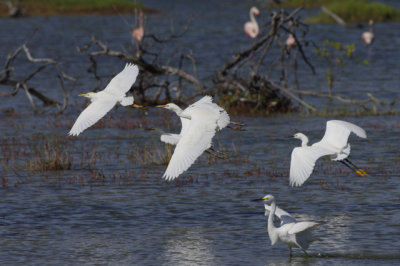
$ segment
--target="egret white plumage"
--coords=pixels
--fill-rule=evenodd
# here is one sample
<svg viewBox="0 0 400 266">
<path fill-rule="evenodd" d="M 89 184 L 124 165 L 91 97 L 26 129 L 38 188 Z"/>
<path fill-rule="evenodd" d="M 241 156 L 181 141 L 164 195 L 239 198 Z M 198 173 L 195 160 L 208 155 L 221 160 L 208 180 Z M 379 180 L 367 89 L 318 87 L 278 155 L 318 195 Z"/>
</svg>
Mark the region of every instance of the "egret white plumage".
<svg viewBox="0 0 400 266">
<path fill-rule="evenodd" d="M 273 195 L 267 195 L 262 198 L 253 201 L 263 201 L 265 209 L 265 216 L 268 216 L 268 234 L 271 241 L 271 245 L 274 245 L 278 240 L 285 244 L 287 244 L 290 250 L 290 256 L 292 256 L 292 247 L 299 248 L 306 254 L 308 253 L 306 251 L 313 240 L 311 232 L 312 228 L 320 224 L 315 222 L 305 221 L 299 222 L 287 212 L 280 208 L 276 206 L 275 199 Z M 275 226 L 273 221 L 275 216 L 281 220 L 279 228 Z"/>
<path fill-rule="evenodd" d="M 318 159 L 323 156 L 330 155 L 332 160 L 341 162 L 361 176 L 366 176 L 367 174 L 364 170 L 357 167 L 347 158 L 350 153 L 350 145 L 348 142 L 348 138 L 351 132 L 362 138 L 366 138 L 365 130 L 360 127 L 348 122 L 339 120 L 331 120 L 327 122 L 325 134 L 320 141 L 308 147 L 308 137 L 302 133 L 296 133 L 293 137 L 302 140 L 302 146 L 294 148 L 291 155 L 290 176 L 290 185 L 295 186 L 301 186 L 310 176 Z"/>
<path fill-rule="evenodd" d="M 208 96 L 205 96 L 182 111 L 180 107 L 173 103 L 169 103 L 165 105 L 160 105 L 156 106 L 174 111 L 180 118 L 182 124 L 182 128 L 180 134 L 175 134 L 169 133 L 161 135 L 161 141 L 169 144 L 176 145 L 176 147 L 166 170 L 163 176 L 166 180 L 172 180 L 176 178 L 182 173 L 187 170 L 202 153 L 211 147 L 212 139 L 216 132 L 226 127 L 230 122 L 229 116 L 223 108 L 212 102 L 212 97 Z"/>
<path fill-rule="evenodd" d="M 134 107 L 141 107 L 141 106 L 134 104 L 134 100 L 133 96 L 126 96 L 126 93 L 129 91 L 136 80 L 139 71 L 136 65 L 127 63 L 124 69 L 112 79 L 104 90 L 97 92 L 91 92 L 84 94 L 80 94 L 79 96 L 87 97 L 91 100 L 90 104 L 79 116 L 70 131 L 69 135 L 77 136 L 78 135 L 101 119 L 104 116 L 118 103 L 125 107 L 131 105 Z"/>
</svg>

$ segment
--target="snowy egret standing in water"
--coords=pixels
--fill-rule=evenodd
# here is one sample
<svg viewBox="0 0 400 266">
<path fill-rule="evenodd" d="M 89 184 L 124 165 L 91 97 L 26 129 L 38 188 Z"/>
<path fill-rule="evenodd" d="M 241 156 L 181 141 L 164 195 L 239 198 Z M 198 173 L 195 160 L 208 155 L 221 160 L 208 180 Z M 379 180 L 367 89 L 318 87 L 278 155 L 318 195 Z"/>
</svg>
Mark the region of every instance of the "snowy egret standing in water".
<svg viewBox="0 0 400 266">
<path fill-rule="evenodd" d="M 229 116 L 223 108 L 212 102 L 212 97 L 208 96 L 205 96 L 184 110 L 172 102 L 165 105 L 160 105 L 156 106 L 174 111 L 180 118 L 182 124 L 182 128 L 180 134 L 163 134 L 160 140 L 168 144 L 177 145 L 169 163 L 166 171 L 163 176 L 166 180 L 172 180 L 176 178 L 182 173 L 187 170 L 202 153 L 210 148 L 212 140 L 216 132 L 226 127 L 230 122 Z"/>
<path fill-rule="evenodd" d="M 97 92 L 91 92 L 84 94 L 80 94 L 79 96 L 87 97 L 91 100 L 91 104 L 80 114 L 70 131 L 69 135 L 77 136 L 86 129 L 94 124 L 104 116 L 118 103 L 125 107 L 131 105 L 134 107 L 141 107 L 141 106 L 134 104 L 134 100 L 133 96 L 126 96 L 126 93 L 130 90 L 136 79 L 139 71 L 136 65 L 128 63 L 122 71 L 113 78 L 104 90 Z"/>
<path fill-rule="evenodd" d="M 266 195 L 261 199 L 257 199 L 253 201 L 264 201 L 265 211 L 265 215 L 268 216 L 268 234 L 271 241 L 271 245 L 274 245 L 278 240 L 283 243 L 287 244 L 290 250 L 290 256 L 292 256 L 292 247 L 299 248 L 306 254 L 308 253 L 306 251 L 313 240 L 311 233 L 311 229 L 320 224 L 315 222 L 305 221 L 299 222 L 287 212 L 283 210 L 276 206 L 275 198 L 271 195 Z M 273 221 L 276 215 L 281 221 L 280 226 L 276 227 Z"/>
<path fill-rule="evenodd" d="M 291 155 L 290 176 L 290 184 L 293 186 L 301 186 L 310 176 L 314 168 L 316 160 L 323 156 L 330 155 L 334 161 L 339 161 L 354 171 L 361 176 L 366 176 L 367 174 L 364 170 L 357 167 L 351 161 L 347 159 L 350 153 L 350 144 L 348 144 L 348 138 L 351 132 L 362 138 L 366 138 L 365 130 L 360 127 L 348 122 L 339 120 L 331 120 L 327 122 L 325 134 L 323 138 L 318 142 L 308 147 L 308 140 L 307 136 L 301 133 L 297 133 L 293 137 L 302 140 L 302 146 L 294 148 Z"/>
</svg>

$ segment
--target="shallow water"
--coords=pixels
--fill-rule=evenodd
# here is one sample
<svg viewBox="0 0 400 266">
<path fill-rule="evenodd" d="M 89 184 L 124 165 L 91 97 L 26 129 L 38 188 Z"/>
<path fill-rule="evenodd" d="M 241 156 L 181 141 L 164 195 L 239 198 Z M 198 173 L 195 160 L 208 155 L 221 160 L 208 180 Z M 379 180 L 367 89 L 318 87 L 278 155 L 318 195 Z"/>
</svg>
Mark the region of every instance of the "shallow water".
<svg viewBox="0 0 400 266">
<path fill-rule="evenodd" d="M 313 143 L 322 136 L 326 120 L 336 117 L 307 117 L 296 115 L 286 115 L 266 117 L 234 117 L 247 124 L 246 131 L 222 130 L 215 139 L 217 147 L 230 153 L 227 160 L 216 160 L 205 154 L 176 182 L 166 183 L 160 179 L 167 165 L 159 164 L 165 154 L 165 147 L 159 140 L 159 132 L 143 130 L 149 126 L 178 132 L 178 119 L 168 111 L 150 109 L 146 112 L 117 108 L 110 113 L 102 124 L 86 131 L 77 138 L 64 138 L 83 105 L 82 101 L 73 96 L 92 87 L 94 82 L 85 71 L 89 61 L 75 52 L 74 46 L 88 42 L 91 33 L 117 48 L 130 43 L 129 31 L 117 15 L 52 18 L 27 18 L 19 20 L 0 20 L 0 25 L 7 26 L 0 43 L 3 50 L 0 57 L 3 61 L 9 50 L 22 42 L 35 26 L 40 28 L 31 41 L 30 46 L 37 56 L 58 57 L 65 62 L 65 69 L 80 78 L 81 83 L 70 92 L 72 104 L 63 115 L 54 115 L 51 110 L 34 116 L 23 93 L 11 99 L 1 98 L 0 131 L 2 135 L 2 187 L 0 191 L 0 264 L 95 264 L 128 265 L 135 264 L 192 265 L 292 264 L 391 265 L 400 261 L 399 220 L 400 216 L 399 145 L 400 122 L 398 116 L 338 117 L 363 127 L 367 132 L 367 141 L 351 135 L 352 152 L 350 159 L 370 174 L 363 179 L 341 166 L 326 159 L 319 160 L 314 173 L 301 188 L 292 188 L 287 185 L 291 149 L 301 143 L 288 137 L 299 131 L 306 133 Z M 176 15 L 200 12 L 206 17 L 197 15 L 193 23 L 194 30 L 184 42 L 200 56 L 199 71 L 204 81 L 228 54 L 250 41 L 235 31 L 247 19 L 247 6 L 240 1 L 231 6 L 226 2 L 185 5 L 175 0 L 169 12 L 149 17 L 146 23 L 155 27 L 170 19 L 171 14 L 177 22 L 185 17 Z M 398 23 L 376 25 L 380 35 L 392 39 L 377 38 L 373 63 L 344 74 L 343 82 L 353 93 L 372 92 L 386 99 L 397 97 L 399 52 L 393 43 L 399 44 Z M 311 220 L 321 222 L 314 232 L 316 240 L 310 247 L 308 258 L 296 249 L 290 261 L 287 247 L 279 243 L 271 247 L 267 232 L 267 223 L 262 204 L 250 200 L 274 193 L 278 205 L 292 214 L 299 220 Z M 71 169 L 63 171 L 32 172 L 24 170 L 26 163 L 36 157 L 35 148 L 41 151 L 43 141 L 55 141 L 72 160 Z M 333 32 L 348 40 L 358 41 L 359 29 L 344 30 L 335 25 L 320 25 L 310 33 L 315 39 L 323 39 L 325 33 Z M 57 81 L 41 80 L 40 84 L 51 93 Z M 107 71 L 116 73 L 122 66 L 114 61 Z M 14 115 L 4 112 L 9 107 L 15 107 Z M 204 25 L 204 21 L 214 21 L 214 27 Z M 151 1 L 166 9 L 169 4 Z M 227 47 L 221 54 L 215 47 Z M 315 104 L 324 105 L 322 101 L 314 100 Z"/>
</svg>

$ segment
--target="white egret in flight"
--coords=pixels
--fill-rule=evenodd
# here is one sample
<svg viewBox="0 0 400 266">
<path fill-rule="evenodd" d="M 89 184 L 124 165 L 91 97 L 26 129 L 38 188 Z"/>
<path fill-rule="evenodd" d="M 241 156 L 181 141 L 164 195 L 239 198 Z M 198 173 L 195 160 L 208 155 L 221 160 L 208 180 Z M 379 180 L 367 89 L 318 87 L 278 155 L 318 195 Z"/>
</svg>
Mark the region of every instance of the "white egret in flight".
<svg viewBox="0 0 400 266">
<path fill-rule="evenodd" d="M 269 215 L 268 216 L 268 234 L 271 241 L 271 245 L 274 245 L 278 240 L 285 244 L 287 244 L 290 250 L 290 256 L 292 256 L 292 247 L 299 248 L 306 254 L 308 253 L 306 251 L 313 240 L 311 232 L 313 228 L 319 224 L 315 222 L 305 221 L 299 222 L 287 212 L 283 210 L 276 206 L 275 198 L 271 195 L 266 195 L 261 199 L 257 199 L 253 201 L 263 201 L 265 208 L 265 216 Z M 279 218 L 281 222 L 279 227 L 275 226 L 273 221 L 275 216 Z"/>
<path fill-rule="evenodd" d="M 325 134 L 323 138 L 318 142 L 308 147 L 308 140 L 307 136 L 301 133 L 296 133 L 293 137 L 302 140 L 302 146 L 294 148 L 291 155 L 290 176 L 290 185 L 295 186 L 300 186 L 308 179 L 312 172 L 316 161 L 323 156 L 330 155 L 332 160 L 341 162 L 362 177 L 368 175 L 364 170 L 357 167 L 347 158 L 350 153 L 350 145 L 348 142 L 348 138 L 351 132 L 362 138 L 366 138 L 366 133 L 362 128 L 351 123 L 339 120 L 331 120 L 327 122 Z"/>
<path fill-rule="evenodd" d="M 87 97 L 91 100 L 91 104 L 80 114 L 70 131 L 69 135 L 77 136 L 86 129 L 94 124 L 104 116 L 118 103 L 125 107 L 131 105 L 134 107 L 141 107 L 141 106 L 134 104 L 134 100 L 133 96 L 126 96 L 126 93 L 130 90 L 136 79 L 139 71 L 136 65 L 127 63 L 124 69 L 112 79 L 104 90 L 97 92 L 91 92 L 84 94 L 80 94 L 79 96 Z"/>
<path fill-rule="evenodd" d="M 176 178 L 182 173 L 187 170 L 202 153 L 210 148 L 211 148 L 212 139 L 216 132 L 226 127 L 230 122 L 229 116 L 225 110 L 216 104 L 212 102 L 212 97 L 208 96 L 204 96 L 203 98 L 189 106 L 184 110 L 175 104 L 171 103 L 156 106 L 174 111 L 180 118 L 182 124 L 182 128 L 180 134 L 173 134 L 169 133 L 161 135 L 161 141 L 169 144 L 176 145 L 176 147 L 166 170 L 163 176 L 166 180 L 172 180 Z"/>
</svg>

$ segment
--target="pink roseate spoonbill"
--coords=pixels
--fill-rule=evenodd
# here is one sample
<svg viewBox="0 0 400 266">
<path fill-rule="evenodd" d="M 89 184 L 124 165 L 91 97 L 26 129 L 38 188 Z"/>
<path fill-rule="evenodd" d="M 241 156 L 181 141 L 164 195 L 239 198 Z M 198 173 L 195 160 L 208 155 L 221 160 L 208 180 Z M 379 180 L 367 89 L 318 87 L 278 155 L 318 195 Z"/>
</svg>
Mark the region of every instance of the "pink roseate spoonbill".
<svg viewBox="0 0 400 266">
<path fill-rule="evenodd" d="M 366 47 L 368 47 L 368 59 L 370 58 L 371 52 L 371 47 L 373 43 L 374 39 L 373 26 L 373 20 L 370 20 L 369 23 L 369 31 L 364 32 L 361 37 Z"/>
<path fill-rule="evenodd" d="M 139 18 L 139 27 L 134 29 L 132 33 L 132 37 L 140 43 L 143 38 L 144 34 L 143 21 L 143 13 L 144 12 L 140 11 Z"/>
<path fill-rule="evenodd" d="M 259 14 L 259 9 L 253 6 L 250 10 L 250 21 L 246 22 L 244 26 L 244 30 L 246 34 L 247 35 L 252 38 L 256 38 L 259 32 L 259 27 L 257 22 L 254 16 L 256 15 L 257 17 Z"/>
</svg>

